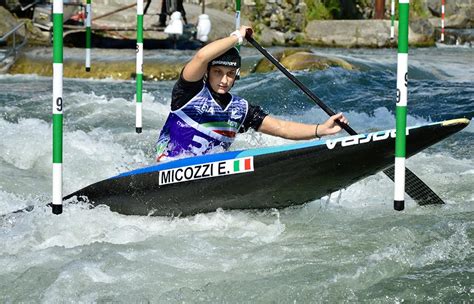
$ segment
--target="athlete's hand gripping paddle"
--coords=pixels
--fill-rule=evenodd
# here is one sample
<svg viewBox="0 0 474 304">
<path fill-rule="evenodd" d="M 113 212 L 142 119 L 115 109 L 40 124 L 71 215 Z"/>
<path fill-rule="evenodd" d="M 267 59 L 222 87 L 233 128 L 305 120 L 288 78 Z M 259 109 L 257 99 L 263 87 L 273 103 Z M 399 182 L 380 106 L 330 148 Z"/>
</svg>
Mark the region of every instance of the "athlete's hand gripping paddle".
<svg viewBox="0 0 474 304">
<path fill-rule="evenodd" d="M 420 205 L 439 204 L 444 204 L 443 200 L 418 177 L 410 170 L 406 168 L 405 176 L 406 180 L 406 185 L 405 189 L 406 193 Z M 333 111 L 320 99 L 293 75 L 264 48 L 255 41 L 252 37 L 253 32 L 252 29 L 247 29 L 245 37 L 247 41 L 251 44 L 258 50 L 297 86 L 326 113 L 330 116 L 336 115 L 334 111 Z M 358 133 L 349 126 L 339 121 L 336 122 L 350 135 L 357 135 Z M 394 182 L 394 166 L 392 166 L 382 171 Z"/>
</svg>

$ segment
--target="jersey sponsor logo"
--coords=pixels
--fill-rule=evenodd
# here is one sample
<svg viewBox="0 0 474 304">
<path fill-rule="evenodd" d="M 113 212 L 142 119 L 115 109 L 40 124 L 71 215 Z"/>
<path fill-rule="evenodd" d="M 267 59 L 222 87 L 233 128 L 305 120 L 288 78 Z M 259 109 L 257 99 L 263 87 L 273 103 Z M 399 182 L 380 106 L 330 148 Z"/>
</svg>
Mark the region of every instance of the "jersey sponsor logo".
<svg viewBox="0 0 474 304">
<path fill-rule="evenodd" d="M 230 127 L 237 129 L 239 125 L 239 123 L 231 120 L 228 120 L 227 122 Z"/>
<path fill-rule="evenodd" d="M 195 105 L 194 107 L 197 112 L 202 115 L 204 113 L 208 113 L 212 115 L 216 114 L 215 113 L 215 110 L 213 106 L 205 103 L 200 106 L 199 105 Z"/>
<path fill-rule="evenodd" d="M 243 114 L 238 112 L 240 111 L 237 109 L 232 109 L 231 112 L 230 118 L 234 120 L 238 120 L 241 119 L 241 118 Z"/>
<path fill-rule="evenodd" d="M 193 180 L 237 174 L 250 172 L 254 172 L 253 157 L 247 157 L 245 158 L 235 159 L 194 165 L 181 167 L 159 171 L 159 185 L 164 185 L 189 181 Z"/>
<path fill-rule="evenodd" d="M 364 144 L 373 141 L 373 142 L 378 141 L 384 140 L 390 137 L 392 138 L 396 138 L 396 130 L 386 130 L 388 131 L 377 132 L 366 134 L 362 134 L 346 137 L 340 138 L 333 140 L 326 140 L 326 146 L 330 149 L 334 149 L 339 142 L 342 147 L 352 146 L 358 144 Z M 409 135 L 409 129 L 406 130 L 406 135 Z"/>
</svg>

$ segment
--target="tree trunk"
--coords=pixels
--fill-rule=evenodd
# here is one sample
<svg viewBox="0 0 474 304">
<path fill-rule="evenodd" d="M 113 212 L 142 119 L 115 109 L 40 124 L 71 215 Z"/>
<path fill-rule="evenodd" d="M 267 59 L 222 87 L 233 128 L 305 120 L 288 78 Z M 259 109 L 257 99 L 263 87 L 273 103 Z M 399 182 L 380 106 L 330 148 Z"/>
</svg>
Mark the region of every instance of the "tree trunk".
<svg viewBox="0 0 474 304">
<path fill-rule="evenodd" d="M 374 19 L 384 19 L 384 17 L 385 11 L 384 13 L 385 7 L 385 0 L 375 0 L 375 10 Z"/>
</svg>

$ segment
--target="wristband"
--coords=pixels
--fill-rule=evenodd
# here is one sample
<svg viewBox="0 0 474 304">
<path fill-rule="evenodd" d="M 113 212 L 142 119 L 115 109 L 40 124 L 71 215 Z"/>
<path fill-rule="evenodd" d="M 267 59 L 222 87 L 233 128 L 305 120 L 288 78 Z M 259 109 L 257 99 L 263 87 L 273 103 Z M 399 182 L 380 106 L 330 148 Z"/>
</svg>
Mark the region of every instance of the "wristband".
<svg viewBox="0 0 474 304">
<path fill-rule="evenodd" d="M 234 36 L 238 38 L 238 43 L 236 44 L 241 45 L 242 45 L 243 41 L 243 37 L 240 32 L 241 31 L 237 30 L 233 32 L 230 35 L 230 36 Z"/>
<path fill-rule="evenodd" d="M 316 124 L 315 133 L 315 137 L 319 139 L 322 137 L 318 136 L 318 130 L 319 124 Z"/>
</svg>

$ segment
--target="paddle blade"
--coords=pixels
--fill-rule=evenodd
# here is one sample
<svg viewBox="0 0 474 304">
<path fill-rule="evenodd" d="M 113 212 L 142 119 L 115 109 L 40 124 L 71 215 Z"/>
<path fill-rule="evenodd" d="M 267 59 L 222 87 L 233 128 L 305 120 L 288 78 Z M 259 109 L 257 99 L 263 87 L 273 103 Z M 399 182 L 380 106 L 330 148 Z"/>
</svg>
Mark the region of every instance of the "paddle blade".
<svg viewBox="0 0 474 304">
<path fill-rule="evenodd" d="M 418 177 L 413 173 L 410 169 L 406 168 L 405 173 L 405 192 L 419 205 L 444 204 L 444 201 L 430 188 Z M 392 166 L 382 171 L 394 182 L 394 166 Z"/>
</svg>

